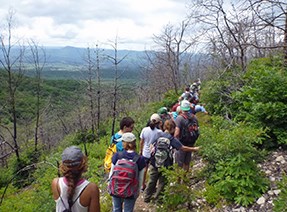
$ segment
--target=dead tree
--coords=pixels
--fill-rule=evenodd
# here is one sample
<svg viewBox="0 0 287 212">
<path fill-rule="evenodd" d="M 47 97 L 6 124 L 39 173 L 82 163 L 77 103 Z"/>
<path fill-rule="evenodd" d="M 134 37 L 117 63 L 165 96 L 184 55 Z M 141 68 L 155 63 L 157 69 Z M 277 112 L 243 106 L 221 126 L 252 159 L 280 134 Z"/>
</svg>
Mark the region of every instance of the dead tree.
<svg viewBox="0 0 287 212">
<path fill-rule="evenodd" d="M 276 29 L 277 33 L 282 35 L 283 39 L 280 39 L 280 35 L 278 38 L 282 41 L 281 42 L 277 42 L 276 46 L 270 46 L 270 48 L 273 48 L 277 46 L 277 48 L 281 48 L 283 49 L 284 61 L 285 67 L 287 67 L 287 2 L 284 0 L 248 0 L 250 7 L 255 14 L 259 19 L 261 21 L 260 25 L 262 30 L 268 28 L 272 27 L 272 28 Z"/>
<path fill-rule="evenodd" d="M 114 72 L 114 78 L 112 96 L 113 96 L 112 101 L 112 126 L 111 135 L 113 135 L 115 131 L 115 124 L 117 116 L 118 111 L 117 109 L 117 105 L 119 97 L 119 93 L 120 87 L 119 80 L 121 76 L 122 72 L 119 71 L 119 64 L 128 56 L 127 54 L 123 56 L 123 57 L 119 59 L 118 54 L 118 38 L 117 35 L 114 42 L 110 44 L 114 51 L 114 55 L 113 56 L 109 55 L 107 55 L 108 60 L 113 64 Z"/>
<path fill-rule="evenodd" d="M 168 87 L 165 89 L 171 89 L 170 85 L 172 85 L 172 89 L 177 93 L 181 90 L 182 80 L 180 68 L 183 66 L 182 62 L 184 53 L 185 55 L 189 49 L 195 44 L 195 39 L 190 36 L 187 38 L 186 34 L 190 25 L 188 20 L 182 21 L 179 27 L 176 27 L 170 24 L 165 26 L 162 34 L 154 36 L 154 41 L 158 48 L 157 50 L 151 58 L 150 64 L 152 64 L 152 70 L 157 71 L 157 73 L 160 73 L 158 78 L 162 84 L 164 84 L 164 81 L 168 82 L 167 85 Z"/>
<path fill-rule="evenodd" d="M 17 128 L 18 128 L 16 103 L 17 99 L 16 94 L 17 89 L 21 83 L 24 75 L 23 63 L 24 53 L 25 48 L 21 45 L 19 41 L 15 42 L 12 40 L 13 36 L 12 31 L 14 24 L 13 24 L 15 12 L 11 9 L 8 14 L 6 22 L 7 26 L 7 34 L 2 34 L 0 38 L 1 44 L 2 57 L 0 59 L 0 63 L 2 67 L 7 74 L 6 83 L 8 94 L 8 103 L 7 105 L 9 113 L 11 117 L 9 118 L 12 120 L 13 130 L 11 131 L 11 135 L 14 145 L 13 151 L 15 152 L 18 162 L 20 160 L 18 139 Z M 15 50 L 13 53 L 12 50 Z M 14 52 L 18 52 L 15 54 Z"/>
<path fill-rule="evenodd" d="M 36 104 L 36 117 L 34 133 L 34 149 L 36 153 L 38 149 L 39 131 L 39 126 L 40 116 L 41 106 L 40 102 L 42 86 L 42 80 L 41 75 L 44 67 L 46 63 L 46 53 L 43 47 L 39 47 L 39 46 L 35 41 L 31 40 L 29 43 L 31 54 L 31 58 L 34 65 L 36 84 L 36 99 L 37 97 Z"/>
</svg>

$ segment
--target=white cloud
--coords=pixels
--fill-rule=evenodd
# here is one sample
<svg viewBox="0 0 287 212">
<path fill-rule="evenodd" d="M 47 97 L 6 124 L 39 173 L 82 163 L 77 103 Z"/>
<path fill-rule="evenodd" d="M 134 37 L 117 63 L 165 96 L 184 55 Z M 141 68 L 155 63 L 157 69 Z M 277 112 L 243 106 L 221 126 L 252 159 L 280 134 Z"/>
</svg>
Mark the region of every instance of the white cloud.
<svg viewBox="0 0 287 212">
<path fill-rule="evenodd" d="M 9 4 L 3 0 L 0 0 L 1 7 L 0 10 L 0 21 L 4 19 L 8 12 L 9 8 L 13 8 L 16 12 L 15 18 L 18 20 L 16 33 L 23 37 L 35 39 L 44 46 L 49 45 L 68 45 L 85 47 L 89 44 L 100 42 L 104 43 L 109 40 L 114 40 L 117 35 L 120 43 L 119 48 L 139 49 L 141 50 L 150 45 L 151 38 L 155 34 L 159 34 L 164 26 L 169 23 L 177 24 L 185 18 L 187 12 L 184 1 L 164 0 L 93 0 L 95 1 L 87 0 L 28 0 L 10 0 Z"/>
</svg>

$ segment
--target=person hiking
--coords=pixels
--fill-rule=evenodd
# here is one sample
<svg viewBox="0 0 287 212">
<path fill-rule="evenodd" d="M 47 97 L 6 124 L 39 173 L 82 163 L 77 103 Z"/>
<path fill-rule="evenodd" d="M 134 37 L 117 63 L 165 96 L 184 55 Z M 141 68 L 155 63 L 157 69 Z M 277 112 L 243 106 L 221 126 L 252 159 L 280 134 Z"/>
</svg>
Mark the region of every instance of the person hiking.
<svg viewBox="0 0 287 212">
<path fill-rule="evenodd" d="M 191 101 L 193 98 L 193 93 L 191 91 L 189 86 L 188 86 L 184 89 L 186 90 L 182 93 L 181 97 L 184 101 L 185 100 Z"/>
<path fill-rule="evenodd" d="M 105 154 L 104 163 L 105 177 L 108 177 L 109 172 L 110 174 L 110 170 L 112 163 L 112 156 L 117 152 L 123 151 L 124 150 L 121 139 L 122 134 L 126 132 L 132 132 L 134 127 L 134 120 L 130 117 L 124 117 L 120 122 L 120 130 L 111 137 L 110 145 L 108 147 Z"/>
<path fill-rule="evenodd" d="M 180 140 L 180 142 L 184 145 L 192 147 L 195 143 L 199 135 L 198 122 L 196 116 L 191 113 L 191 104 L 188 100 L 183 100 L 180 107 L 181 109 L 181 114 L 177 117 L 175 121 L 176 125 L 174 136 L 175 137 Z M 181 150 L 179 150 L 175 152 L 175 160 L 178 165 L 183 168 L 188 172 L 189 168 L 191 160 L 191 152 L 185 152 Z"/>
<path fill-rule="evenodd" d="M 115 149 L 118 151 L 123 151 L 123 147 L 122 143 L 120 139 L 123 133 L 130 132 L 134 131 L 133 130 L 135 121 L 130 117 L 124 117 L 120 122 L 120 130 L 111 137 L 111 139 L 110 144 L 115 143 L 116 143 L 117 148 Z"/>
<path fill-rule="evenodd" d="M 184 99 L 180 96 L 178 99 L 178 101 L 172 106 L 171 111 L 174 112 L 175 112 L 178 106 L 180 106 L 180 102 Z"/>
<path fill-rule="evenodd" d="M 180 116 L 181 110 L 179 105 L 176 109 L 176 111 L 171 113 L 172 115 L 172 120 L 174 120 L 175 122 L 175 120 L 178 116 L 179 114 Z"/>
<path fill-rule="evenodd" d="M 62 154 L 62 160 L 60 166 L 60 171 L 64 177 L 54 178 L 51 185 L 53 197 L 56 203 L 56 212 L 70 211 L 77 212 L 100 212 L 99 189 L 97 185 L 82 178 L 82 174 L 87 170 L 87 157 L 83 155 L 81 149 L 75 146 L 70 146 L 65 149 Z"/>
<path fill-rule="evenodd" d="M 204 106 L 206 105 L 201 104 L 197 104 L 194 106 L 193 113 L 194 114 L 195 114 L 199 112 L 201 112 L 205 114 L 209 114 L 208 113 L 205 108 Z"/>
<path fill-rule="evenodd" d="M 146 183 L 145 185 L 146 179 L 146 177 L 149 164 L 151 155 L 150 152 L 150 144 L 154 141 L 161 135 L 163 131 L 161 129 L 162 121 L 159 115 L 160 114 L 155 113 L 153 114 L 152 114 L 150 118 L 149 124 L 148 126 L 143 128 L 140 135 L 140 156 L 141 154 L 144 158 L 146 163 L 146 165 L 144 173 L 143 182 L 141 190 L 142 190 L 143 192 L 146 187 Z"/>
<path fill-rule="evenodd" d="M 179 140 L 174 137 L 173 136 L 176 126 L 174 121 L 172 120 L 167 120 L 164 124 L 164 130 L 165 130 L 161 137 L 153 144 L 151 150 L 152 148 L 151 164 L 149 170 L 149 179 L 146 190 L 145 189 L 144 196 L 144 202 L 148 203 L 149 202 L 151 201 L 153 195 L 155 190 L 156 190 L 154 198 L 156 200 L 160 197 L 164 189 L 164 187 L 166 183 L 166 179 L 162 173 L 160 167 L 157 167 L 161 164 L 163 165 L 162 166 L 167 168 L 173 165 L 172 148 L 186 152 L 189 152 L 198 151 L 200 147 L 190 147 L 182 145 Z M 161 138 L 167 139 L 169 143 L 167 148 L 166 151 L 169 151 L 166 158 L 162 163 L 158 163 L 157 158 L 157 152 L 159 148 L 159 143 Z M 157 190 L 156 188 L 157 185 Z"/>
<path fill-rule="evenodd" d="M 163 125 L 165 121 L 172 118 L 172 116 L 170 112 L 169 112 L 167 107 L 162 107 L 157 111 L 157 115 L 158 113 L 161 119 Z"/>
<path fill-rule="evenodd" d="M 113 207 L 113 212 L 123 212 L 121 211 L 129 212 L 133 211 L 136 200 L 139 195 L 140 186 L 142 185 L 145 162 L 144 158 L 135 152 L 136 148 L 136 136 L 132 133 L 128 132 L 123 134 L 121 138 L 123 143 L 124 151 L 115 153 L 112 159 L 112 166 L 110 171 L 109 178 L 108 191 L 112 197 Z"/>
</svg>

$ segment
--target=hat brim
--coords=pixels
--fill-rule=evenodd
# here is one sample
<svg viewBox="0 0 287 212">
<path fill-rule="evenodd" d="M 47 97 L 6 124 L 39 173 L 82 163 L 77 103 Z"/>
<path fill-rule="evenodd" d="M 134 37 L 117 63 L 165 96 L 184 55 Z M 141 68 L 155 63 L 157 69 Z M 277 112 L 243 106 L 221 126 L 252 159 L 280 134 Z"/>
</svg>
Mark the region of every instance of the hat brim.
<svg viewBox="0 0 287 212">
<path fill-rule="evenodd" d="M 182 111 L 189 111 L 190 109 L 190 107 L 180 107 Z"/>
</svg>

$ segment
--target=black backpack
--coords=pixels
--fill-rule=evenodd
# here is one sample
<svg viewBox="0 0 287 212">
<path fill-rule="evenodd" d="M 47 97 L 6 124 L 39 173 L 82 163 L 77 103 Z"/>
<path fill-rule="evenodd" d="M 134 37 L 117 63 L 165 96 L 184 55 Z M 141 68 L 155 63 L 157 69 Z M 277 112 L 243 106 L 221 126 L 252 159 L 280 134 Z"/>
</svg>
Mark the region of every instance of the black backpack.
<svg viewBox="0 0 287 212">
<path fill-rule="evenodd" d="M 181 114 L 181 115 L 184 119 L 184 123 L 181 129 L 180 130 L 180 139 L 179 139 L 182 144 L 188 146 L 194 146 L 195 143 L 198 137 L 199 137 L 198 122 L 195 116 L 191 114 L 185 115 L 187 114 Z M 196 130 L 194 129 L 195 127 L 196 129 Z"/>
</svg>

